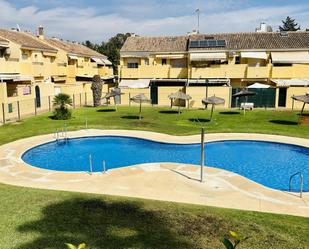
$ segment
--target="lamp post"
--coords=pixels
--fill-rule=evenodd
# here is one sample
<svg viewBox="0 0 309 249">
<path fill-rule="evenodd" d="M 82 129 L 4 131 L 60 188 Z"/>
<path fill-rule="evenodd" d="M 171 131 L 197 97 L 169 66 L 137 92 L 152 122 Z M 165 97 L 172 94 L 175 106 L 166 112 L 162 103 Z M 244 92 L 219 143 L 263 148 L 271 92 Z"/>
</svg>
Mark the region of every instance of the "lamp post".
<svg viewBox="0 0 309 249">
<path fill-rule="evenodd" d="M 200 172 L 200 181 L 203 182 L 203 176 L 204 160 L 204 136 L 205 132 L 204 131 L 204 127 L 202 127 L 201 132 L 201 154 L 200 163 L 201 167 Z"/>
</svg>

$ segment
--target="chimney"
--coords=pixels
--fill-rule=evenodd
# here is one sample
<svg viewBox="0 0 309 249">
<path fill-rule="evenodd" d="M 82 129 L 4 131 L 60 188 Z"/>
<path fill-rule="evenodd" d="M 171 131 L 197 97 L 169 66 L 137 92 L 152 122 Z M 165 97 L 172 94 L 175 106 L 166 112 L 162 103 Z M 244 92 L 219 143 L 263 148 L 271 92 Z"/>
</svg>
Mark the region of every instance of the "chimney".
<svg viewBox="0 0 309 249">
<path fill-rule="evenodd" d="M 44 38 L 44 30 L 43 26 L 39 26 L 38 29 L 38 37 L 43 40 Z"/>
</svg>

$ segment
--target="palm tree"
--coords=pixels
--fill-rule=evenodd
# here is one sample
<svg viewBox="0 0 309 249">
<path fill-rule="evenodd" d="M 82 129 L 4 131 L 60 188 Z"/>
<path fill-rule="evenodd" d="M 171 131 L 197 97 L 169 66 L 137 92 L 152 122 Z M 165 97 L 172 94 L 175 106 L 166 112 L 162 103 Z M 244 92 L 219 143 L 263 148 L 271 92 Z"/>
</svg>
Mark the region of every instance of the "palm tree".
<svg viewBox="0 0 309 249">
<path fill-rule="evenodd" d="M 63 120 L 71 118 L 71 113 L 69 109 L 69 106 L 72 106 L 72 99 L 69 95 L 60 93 L 54 97 L 53 104 L 55 108 L 54 114 L 54 118 L 59 120 Z"/>
<path fill-rule="evenodd" d="M 93 93 L 93 102 L 95 107 L 98 106 L 102 105 L 101 104 L 102 91 L 103 83 L 101 77 L 98 75 L 94 75 L 92 82 L 91 89 Z"/>
</svg>

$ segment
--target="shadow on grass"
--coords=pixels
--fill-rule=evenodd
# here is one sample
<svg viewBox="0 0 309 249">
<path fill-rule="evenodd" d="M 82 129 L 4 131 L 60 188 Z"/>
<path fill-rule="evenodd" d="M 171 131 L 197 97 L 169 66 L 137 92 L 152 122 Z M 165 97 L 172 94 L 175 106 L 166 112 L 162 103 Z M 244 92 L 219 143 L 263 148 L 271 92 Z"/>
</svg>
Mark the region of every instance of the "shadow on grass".
<svg viewBox="0 0 309 249">
<path fill-rule="evenodd" d="M 101 109 L 97 110 L 97 112 L 114 112 L 117 110 L 115 109 Z"/>
<path fill-rule="evenodd" d="M 299 116 L 305 117 L 309 117 L 309 113 L 303 113 L 301 116 L 300 113 L 296 114 Z"/>
<path fill-rule="evenodd" d="M 282 120 L 270 120 L 269 122 L 276 124 L 285 125 L 298 125 L 298 123 L 294 121 Z"/>
<path fill-rule="evenodd" d="M 148 210 L 144 209 L 142 205 L 126 202 L 107 202 L 103 200 L 90 198 L 76 198 L 49 205 L 42 210 L 42 215 L 39 219 L 24 224 L 18 227 L 18 231 L 26 234 L 31 233 L 36 234 L 35 239 L 18 247 L 18 249 L 27 249 L 31 248 L 35 249 L 42 248 L 56 249 L 65 248 L 64 243 L 70 243 L 77 244 L 85 242 L 89 248 L 97 249 L 102 248 L 147 248 L 151 249 L 162 248 L 160 245 L 166 248 L 194 248 L 193 244 L 186 241 L 171 229 L 172 226 L 164 216 L 163 212 Z"/>
<path fill-rule="evenodd" d="M 163 110 L 159 111 L 159 113 L 164 114 L 178 114 L 178 110 Z"/>
<path fill-rule="evenodd" d="M 219 114 L 228 115 L 233 115 L 242 114 L 238 111 L 223 111 L 218 113 L 221 113 Z"/>
<path fill-rule="evenodd" d="M 122 119 L 128 119 L 132 120 L 133 119 L 134 120 L 139 119 L 139 116 L 137 115 L 129 115 L 125 116 L 121 116 Z M 141 117 L 142 119 L 144 118 L 142 117 Z"/>
<path fill-rule="evenodd" d="M 191 122 L 202 123 L 206 123 L 212 121 L 210 119 L 198 118 L 189 118 L 191 119 L 187 119 Z"/>
</svg>

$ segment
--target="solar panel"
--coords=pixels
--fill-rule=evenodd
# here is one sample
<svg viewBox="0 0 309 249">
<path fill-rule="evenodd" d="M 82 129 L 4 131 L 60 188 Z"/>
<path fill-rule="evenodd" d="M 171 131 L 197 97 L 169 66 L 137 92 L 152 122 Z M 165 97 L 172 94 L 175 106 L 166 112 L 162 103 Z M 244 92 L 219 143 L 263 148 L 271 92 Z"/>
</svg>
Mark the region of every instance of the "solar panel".
<svg viewBox="0 0 309 249">
<path fill-rule="evenodd" d="M 189 48 L 209 48 L 220 47 L 224 47 L 226 46 L 226 42 L 225 40 L 221 40 L 207 39 L 208 40 L 204 40 L 190 41 Z"/>
<path fill-rule="evenodd" d="M 192 48 L 199 48 L 199 41 L 190 41 L 189 47 Z"/>
</svg>

